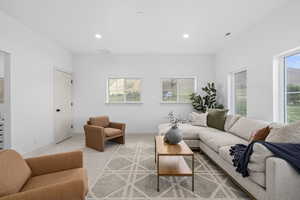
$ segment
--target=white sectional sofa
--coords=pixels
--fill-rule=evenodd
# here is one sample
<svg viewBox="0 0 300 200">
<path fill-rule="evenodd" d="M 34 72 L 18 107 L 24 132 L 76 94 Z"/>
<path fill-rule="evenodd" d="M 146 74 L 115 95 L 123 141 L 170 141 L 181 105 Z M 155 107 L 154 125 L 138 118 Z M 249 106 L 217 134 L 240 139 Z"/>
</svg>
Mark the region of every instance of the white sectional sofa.
<svg viewBox="0 0 300 200">
<path fill-rule="evenodd" d="M 285 160 L 274 157 L 272 153 L 260 144 L 254 144 L 254 152 L 251 157 L 248 167 L 250 173 L 250 177 L 242 177 L 241 174 L 237 173 L 232 163 L 232 157 L 229 152 L 230 147 L 236 144 L 248 144 L 251 133 L 256 130 L 263 128 L 269 125 L 269 123 L 263 121 L 255 120 L 237 116 L 228 115 L 224 127 L 225 131 L 221 131 L 213 128 L 208 127 L 194 126 L 190 124 L 180 124 L 179 127 L 183 132 L 183 137 L 187 144 L 192 148 L 199 148 L 224 170 L 241 186 L 257 200 L 300 200 L 300 176 Z M 158 126 L 160 135 L 164 134 L 169 128 L 169 124 L 162 124 Z"/>
</svg>

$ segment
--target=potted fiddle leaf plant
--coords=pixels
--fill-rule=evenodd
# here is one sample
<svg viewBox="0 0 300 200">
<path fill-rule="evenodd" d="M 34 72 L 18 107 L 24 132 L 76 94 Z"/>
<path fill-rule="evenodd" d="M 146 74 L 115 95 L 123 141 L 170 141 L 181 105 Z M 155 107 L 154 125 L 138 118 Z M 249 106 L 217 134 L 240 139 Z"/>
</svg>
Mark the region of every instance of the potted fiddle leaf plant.
<svg viewBox="0 0 300 200">
<path fill-rule="evenodd" d="M 216 100 L 217 92 L 216 87 L 215 89 L 215 85 L 212 81 L 211 83 L 209 82 L 206 86 L 202 88 L 203 92 L 204 92 L 204 96 L 199 95 L 201 94 L 192 93 L 190 96 L 190 100 L 192 101 L 192 105 L 194 109 L 200 112 L 204 113 L 209 109 L 222 109 L 225 107 L 221 104 L 218 104 Z"/>
</svg>

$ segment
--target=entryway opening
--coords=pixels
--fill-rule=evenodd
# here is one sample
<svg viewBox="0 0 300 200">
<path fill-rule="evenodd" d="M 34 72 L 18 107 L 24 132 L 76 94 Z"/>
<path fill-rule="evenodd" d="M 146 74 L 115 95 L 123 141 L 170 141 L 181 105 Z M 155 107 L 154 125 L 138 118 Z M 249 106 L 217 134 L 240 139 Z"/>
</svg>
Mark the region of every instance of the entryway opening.
<svg viewBox="0 0 300 200">
<path fill-rule="evenodd" d="M 58 70 L 55 70 L 54 73 L 54 135 L 55 143 L 59 143 L 71 137 L 72 127 L 72 75 L 69 73 Z"/>
<path fill-rule="evenodd" d="M 0 150 L 3 149 L 7 149 L 11 148 L 11 113 L 10 109 L 11 105 L 10 100 L 10 54 L 4 51 L 0 51 Z"/>
</svg>

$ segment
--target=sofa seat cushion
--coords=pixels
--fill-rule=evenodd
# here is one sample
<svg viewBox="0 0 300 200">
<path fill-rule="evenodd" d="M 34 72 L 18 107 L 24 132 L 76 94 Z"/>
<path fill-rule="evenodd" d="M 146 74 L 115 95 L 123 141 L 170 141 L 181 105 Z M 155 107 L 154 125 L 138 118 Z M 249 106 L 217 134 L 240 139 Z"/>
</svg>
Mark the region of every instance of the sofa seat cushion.
<svg viewBox="0 0 300 200">
<path fill-rule="evenodd" d="M 226 146 L 240 143 L 241 144 L 247 144 L 247 141 L 234 135 L 228 133 L 212 128 L 204 128 L 199 134 L 200 140 L 202 140 L 202 141 L 216 152 L 219 152 L 219 148 Z"/>
<path fill-rule="evenodd" d="M 191 148 L 199 149 L 200 147 L 200 140 L 194 140 L 184 139 L 185 143 Z"/>
<path fill-rule="evenodd" d="M 253 171 L 249 169 L 249 178 L 254 182 L 257 184 L 258 184 L 263 187 L 265 187 L 266 183 L 265 177 L 265 173 L 263 172 L 259 172 Z M 232 162 L 233 158 L 230 154 L 229 150 L 232 145 L 228 145 L 230 146 L 225 146 L 220 148 L 219 150 L 219 154 L 221 158 L 229 163 L 234 167 Z"/>
<path fill-rule="evenodd" d="M 206 129 L 206 127 L 194 126 L 190 124 L 178 124 L 178 128 L 182 131 L 184 141 L 185 140 L 199 140 L 199 132 L 200 132 L 204 129 Z M 166 124 L 160 124 L 158 127 L 158 129 L 159 135 L 163 135 L 167 133 L 167 132 L 170 128 L 170 124 L 168 123 L 164 123 Z"/>
<path fill-rule="evenodd" d="M 22 158 L 20 154 L 13 150 L 4 150 L 0 151 L 0 197 L 16 193 L 20 191 L 23 186 L 30 177 L 32 172 L 31 171 L 31 170 L 24 159 Z"/>
<path fill-rule="evenodd" d="M 122 133 L 123 132 L 119 129 L 111 128 L 104 128 L 104 132 L 106 137 L 110 137 L 118 135 L 121 135 Z"/>
<path fill-rule="evenodd" d="M 266 162 L 267 158 L 274 156 L 264 145 L 257 143 L 255 143 L 253 147 L 253 152 L 251 155 L 248 165 L 248 169 L 253 172 L 259 172 L 264 173 L 266 170 Z M 233 158 L 229 153 L 229 148 L 234 145 L 230 145 L 228 146 L 227 146 L 220 148 L 219 153 L 222 158 L 227 161 L 231 163 Z"/>
<path fill-rule="evenodd" d="M 266 186 L 266 177 L 265 172 L 257 172 L 249 170 L 249 175 L 250 173 L 249 177 L 252 181 L 265 188 Z"/>
<path fill-rule="evenodd" d="M 266 170 L 266 160 L 270 157 L 274 156 L 274 154 L 270 151 L 263 145 L 259 143 L 255 143 L 253 146 L 253 151 L 250 158 L 248 165 L 248 168 L 253 171 L 260 172 L 265 172 Z"/>
<path fill-rule="evenodd" d="M 37 188 L 53 185 L 70 181 L 75 180 L 83 180 L 84 182 L 84 191 L 87 192 L 88 188 L 87 174 L 86 173 L 85 169 L 81 168 L 77 168 L 77 169 L 66 170 L 58 172 L 46 174 L 45 175 L 35 176 L 29 179 L 28 181 L 22 189 L 22 192 L 30 190 Z"/>
<path fill-rule="evenodd" d="M 241 117 L 229 130 L 229 132 L 237 136 L 244 138 L 245 140 L 249 140 L 253 132 L 266 127 L 270 124 L 268 123 L 263 121 L 251 119 L 243 117 Z"/>
</svg>

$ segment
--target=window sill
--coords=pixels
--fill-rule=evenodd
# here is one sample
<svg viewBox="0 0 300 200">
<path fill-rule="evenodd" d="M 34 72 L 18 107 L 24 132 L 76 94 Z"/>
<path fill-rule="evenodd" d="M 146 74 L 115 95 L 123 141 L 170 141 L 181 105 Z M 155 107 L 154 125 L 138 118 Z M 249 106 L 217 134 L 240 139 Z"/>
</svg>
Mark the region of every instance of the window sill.
<svg viewBox="0 0 300 200">
<path fill-rule="evenodd" d="M 191 104 L 191 102 L 160 102 L 160 104 Z"/>
<path fill-rule="evenodd" d="M 104 104 L 143 104 L 143 102 L 107 102 Z"/>
</svg>

